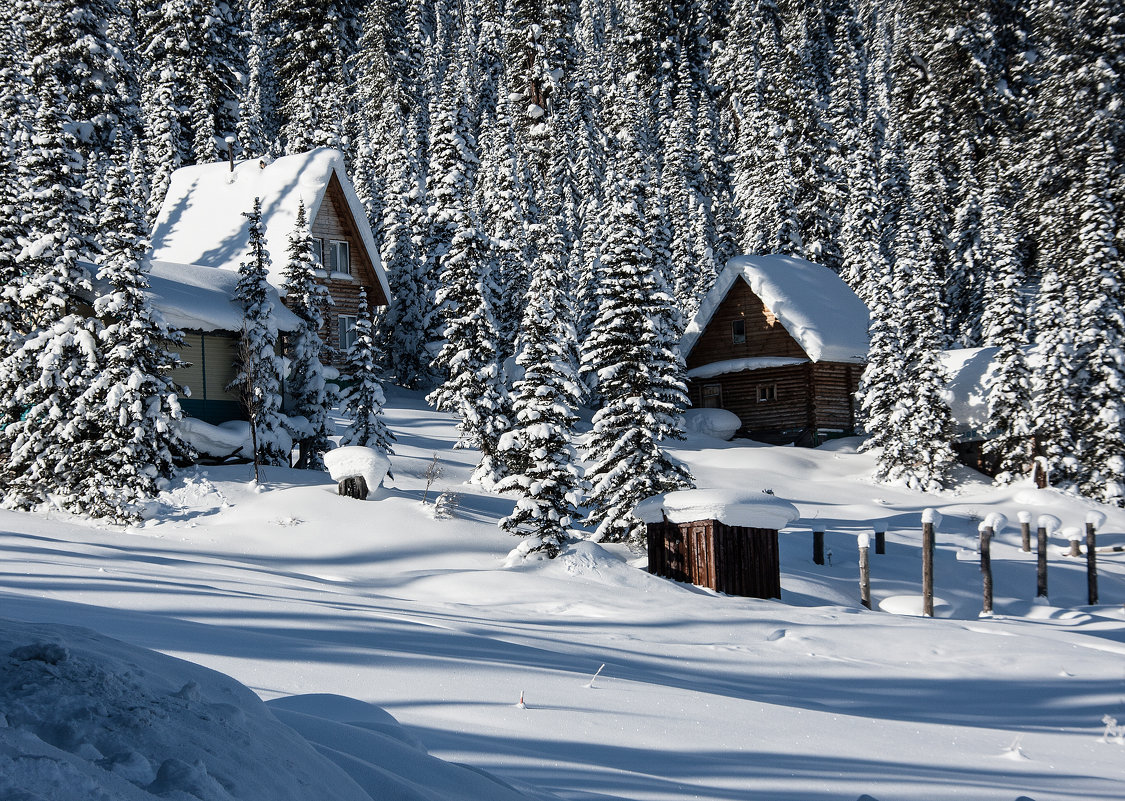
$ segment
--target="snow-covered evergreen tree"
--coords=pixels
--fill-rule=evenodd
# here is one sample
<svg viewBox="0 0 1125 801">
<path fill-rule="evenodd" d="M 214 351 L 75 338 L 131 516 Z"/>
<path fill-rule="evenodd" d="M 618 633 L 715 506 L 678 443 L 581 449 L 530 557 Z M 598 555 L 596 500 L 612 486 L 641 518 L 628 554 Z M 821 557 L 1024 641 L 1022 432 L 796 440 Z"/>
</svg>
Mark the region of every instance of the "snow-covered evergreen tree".
<svg viewBox="0 0 1125 801">
<path fill-rule="evenodd" d="M 255 198 L 252 211 L 244 214 L 249 222 L 249 250 L 246 260 L 240 266 L 236 297 L 244 312 L 243 330 L 241 334 L 239 371 L 231 386 L 241 394 L 248 413 L 256 446 L 257 464 L 274 465 L 289 465 L 291 439 L 282 410 L 281 382 L 282 361 L 278 354 L 278 333 L 267 279 L 270 261 L 262 228 L 261 198 Z"/>
<path fill-rule="evenodd" d="M 178 388 L 168 374 L 183 363 L 168 347 L 182 344 L 182 334 L 169 328 L 145 294 L 148 284 L 144 255 L 147 245 L 143 235 L 143 212 L 137 203 L 136 179 L 130 170 L 120 138 L 115 153 L 116 163 L 108 172 L 100 223 L 103 236 L 94 313 L 106 324 L 98 333 L 103 366 L 86 384 L 74 407 L 75 456 L 82 469 L 72 468 L 78 479 L 69 490 L 75 501 L 74 510 L 123 522 L 140 520 L 144 502 L 154 497 L 173 474 L 175 459 L 191 455 L 191 448 L 180 435 L 175 423 L 181 416 Z"/>
<path fill-rule="evenodd" d="M 299 205 L 294 227 L 289 239 L 288 258 L 284 274 L 287 305 L 300 320 L 300 325 L 289 341 L 289 373 L 285 388 L 291 397 L 291 412 L 307 420 L 307 429 L 301 432 L 297 468 L 324 469 L 322 456 L 330 447 L 329 439 L 331 424 L 328 412 L 335 398 L 330 386 L 326 381 L 321 356 L 324 346 L 321 336 L 326 308 L 332 301 L 327 288 L 316 279 L 315 272 L 319 266 L 312 255 L 312 239 L 308 228 L 306 211 L 302 200 Z"/>
<path fill-rule="evenodd" d="M 522 379 L 515 382 L 511 430 L 500 438 L 499 454 L 508 467 L 508 475 L 495 486 L 496 491 L 512 491 L 520 495 L 513 513 L 500 521 L 500 526 L 511 533 L 529 536 L 522 547 L 526 553 L 543 552 L 553 559 L 566 539 L 571 526 L 576 522 L 580 482 L 575 464 L 577 459 L 573 444 L 575 416 L 581 393 L 575 364 L 576 342 L 572 306 L 565 293 L 563 275 L 567 266 L 561 220 L 556 218 L 555 230 L 536 267 L 518 339 L 516 362 L 525 371 Z"/>
<path fill-rule="evenodd" d="M 386 453 L 393 453 L 392 444 L 395 438 L 387 428 L 383 416 L 385 397 L 381 381 L 379 381 L 377 356 L 373 334 L 372 312 L 365 291 L 361 289 L 354 341 L 347 353 L 345 369 L 350 384 L 344 393 L 343 402 L 345 414 L 352 420 L 341 438 L 341 445 L 356 445 L 374 448 Z"/>
<path fill-rule="evenodd" d="M 596 527 L 594 538 L 642 543 L 646 528 L 632 513 L 637 503 L 650 496 L 691 486 L 693 480 L 685 467 L 669 458 L 660 446 L 664 440 L 682 438 L 682 411 L 688 404 L 683 377 L 683 363 L 675 344 L 679 336 L 667 330 L 676 305 L 646 246 L 643 181 L 645 175 L 635 140 L 636 100 L 625 104 L 618 122 L 619 158 L 612 185 L 612 201 L 601 256 L 603 272 L 598 313 L 582 354 L 582 367 L 595 375 L 601 403 L 584 446 L 586 459 L 591 463 L 585 475 L 590 485 L 588 518 Z"/>
</svg>

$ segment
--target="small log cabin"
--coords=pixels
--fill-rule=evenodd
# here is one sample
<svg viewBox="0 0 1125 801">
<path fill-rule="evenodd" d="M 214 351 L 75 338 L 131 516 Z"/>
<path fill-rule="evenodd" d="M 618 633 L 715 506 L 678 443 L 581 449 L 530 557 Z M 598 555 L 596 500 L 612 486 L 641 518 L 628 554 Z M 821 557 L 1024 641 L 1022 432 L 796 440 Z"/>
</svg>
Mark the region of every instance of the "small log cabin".
<svg viewBox="0 0 1125 801">
<path fill-rule="evenodd" d="M 253 159 L 236 163 L 222 162 L 181 168 L 173 173 L 168 191 L 151 233 L 153 261 L 184 264 L 236 272 L 248 253 L 248 232 L 244 213 L 250 210 L 256 197 L 261 199 L 266 248 L 271 259 L 270 282 L 282 293 L 289 238 L 293 231 L 300 202 L 304 203 L 315 256 L 322 266 L 317 277 L 327 286 L 333 300 L 322 336 L 331 349 L 332 362 L 338 363 L 353 339 L 361 287 L 373 307 L 388 303 L 389 289 L 366 214 L 344 168 L 344 156 L 339 150 L 320 148 L 270 161 Z"/>
<path fill-rule="evenodd" d="M 727 264 L 686 329 L 680 348 L 686 363 L 690 399 L 695 408 L 724 408 L 736 414 L 743 423 L 736 435 L 776 444 L 816 445 L 831 437 L 856 433 L 857 389 L 867 358 L 868 309 L 840 277 L 827 268 L 795 257 L 771 255 L 735 257 Z"/>
</svg>

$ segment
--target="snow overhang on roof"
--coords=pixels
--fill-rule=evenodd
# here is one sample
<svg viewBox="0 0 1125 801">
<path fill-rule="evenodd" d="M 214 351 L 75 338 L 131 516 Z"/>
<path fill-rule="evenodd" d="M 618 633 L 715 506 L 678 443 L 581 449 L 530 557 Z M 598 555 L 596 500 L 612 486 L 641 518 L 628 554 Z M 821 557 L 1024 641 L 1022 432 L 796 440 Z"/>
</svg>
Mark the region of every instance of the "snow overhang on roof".
<svg viewBox="0 0 1125 801">
<path fill-rule="evenodd" d="M 659 523 L 665 520 L 675 524 L 707 520 L 717 520 L 727 525 L 779 530 L 800 518 L 799 510 L 791 504 L 766 493 L 729 489 L 695 489 L 671 492 L 646 499 L 637 505 L 632 514 L 645 523 Z"/>
<path fill-rule="evenodd" d="M 697 313 L 686 329 L 680 345 L 681 352 L 686 359 L 736 280 L 744 280 L 813 362 L 865 363 L 867 357 L 869 314 L 865 305 L 838 275 L 826 267 L 792 256 L 768 255 L 764 256 L 739 256 L 731 259 L 703 300 Z"/>
<path fill-rule="evenodd" d="M 239 273 L 194 265 L 156 261 L 150 263 L 148 296 L 154 309 L 161 314 L 170 327 L 181 330 L 207 333 L 219 331 L 238 332 L 244 325 L 244 313 L 235 296 Z M 297 330 L 300 322 L 296 315 L 282 304 L 276 290 L 271 288 L 270 297 L 274 304 L 274 318 L 278 331 L 289 332 Z M 96 267 L 88 265 L 94 280 L 95 294 L 105 291 L 107 285 L 96 277 Z"/>
<path fill-rule="evenodd" d="M 174 172 L 151 236 L 153 258 L 158 261 L 197 265 L 233 271 L 248 257 L 248 220 L 242 215 L 252 210 L 254 197 L 261 198 L 264 235 L 271 260 L 270 281 L 277 287 L 283 286 L 289 236 L 293 230 L 300 201 L 304 202 L 309 226 L 315 220 L 332 176 L 336 176 L 385 296 L 389 298 L 389 287 L 366 214 L 345 171 L 344 155 L 332 148 L 318 148 L 307 152 L 283 157 L 270 162 L 254 159 L 237 163 L 232 171 L 227 161 L 181 168 Z"/>
</svg>

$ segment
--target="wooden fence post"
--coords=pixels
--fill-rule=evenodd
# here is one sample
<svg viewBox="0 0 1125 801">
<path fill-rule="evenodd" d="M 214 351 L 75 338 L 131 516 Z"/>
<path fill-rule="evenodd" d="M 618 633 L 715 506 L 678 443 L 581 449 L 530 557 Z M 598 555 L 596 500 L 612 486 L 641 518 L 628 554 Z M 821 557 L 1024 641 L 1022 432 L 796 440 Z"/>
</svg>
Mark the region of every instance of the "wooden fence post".
<svg viewBox="0 0 1125 801">
<path fill-rule="evenodd" d="M 1048 598 L 1047 565 L 1048 536 L 1060 525 L 1059 519 L 1051 515 L 1041 515 L 1038 520 L 1037 537 L 1037 597 Z"/>
<path fill-rule="evenodd" d="M 1087 572 L 1088 594 L 1088 605 L 1094 605 L 1098 603 L 1097 571 L 1096 560 L 1096 529 L 1105 523 L 1105 515 L 1095 510 L 1087 513 L 1086 522 Z"/>
<path fill-rule="evenodd" d="M 875 554 L 880 555 L 885 554 L 885 541 L 887 526 L 885 522 L 874 524 L 875 540 Z"/>
<path fill-rule="evenodd" d="M 1067 556 L 1072 557 L 1077 557 L 1081 556 L 1081 541 L 1083 537 L 1082 531 L 1076 526 L 1067 526 L 1061 532 L 1067 539 L 1070 543 Z"/>
<path fill-rule="evenodd" d="M 813 529 L 813 558 L 814 564 L 820 565 L 824 565 L 824 531 Z"/>
<path fill-rule="evenodd" d="M 870 565 L 869 558 L 869 535 L 865 532 L 860 534 L 858 540 L 859 552 L 860 586 L 861 602 L 865 608 L 871 609 Z"/>
<path fill-rule="evenodd" d="M 1030 530 L 1030 525 L 1032 517 L 1031 513 L 1025 510 L 1018 511 L 1018 517 L 1021 527 L 1021 543 L 1022 551 L 1026 553 L 1031 553 Z"/>
<path fill-rule="evenodd" d="M 982 614 L 991 615 L 993 611 L 993 580 L 991 566 L 990 542 L 994 534 L 993 528 L 985 523 L 981 523 L 979 527 L 980 539 L 980 567 L 982 575 Z"/>
<path fill-rule="evenodd" d="M 923 511 L 922 524 L 923 535 L 922 540 L 922 554 L 923 616 L 934 617 L 934 580 L 933 567 L 935 543 L 935 527 L 940 519 L 940 515 L 934 509 L 927 509 Z"/>
</svg>

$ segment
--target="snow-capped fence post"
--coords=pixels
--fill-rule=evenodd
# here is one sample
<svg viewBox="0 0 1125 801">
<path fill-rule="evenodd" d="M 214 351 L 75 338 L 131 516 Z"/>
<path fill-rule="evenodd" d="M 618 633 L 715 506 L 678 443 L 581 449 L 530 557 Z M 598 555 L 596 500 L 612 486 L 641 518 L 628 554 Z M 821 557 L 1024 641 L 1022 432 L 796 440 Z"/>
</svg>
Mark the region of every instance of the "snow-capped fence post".
<svg viewBox="0 0 1125 801">
<path fill-rule="evenodd" d="M 993 610 L 993 583 L 992 579 L 990 543 L 994 532 L 982 522 L 978 527 L 980 538 L 979 542 L 980 558 L 980 567 L 982 575 L 982 614 L 991 615 Z"/>
<path fill-rule="evenodd" d="M 1097 573 L 1096 558 L 1096 530 L 1105 522 L 1105 515 L 1095 510 L 1087 513 L 1086 523 L 1087 573 L 1088 595 L 1088 605 L 1094 605 L 1098 603 Z"/>
<path fill-rule="evenodd" d="M 935 528 L 940 518 L 940 514 L 933 509 L 926 509 L 923 513 L 922 571 L 923 575 L 923 616 L 932 618 L 934 614 L 934 583 L 933 566 L 935 542 Z"/>
<path fill-rule="evenodd" d="M 1037 537 L 1037 597 L 1048 598 L 1047 574 L 1047 554 L 1049 533 L 1058 528 L 1060 521 L 1052 515 L 1041 515 L 1038 520 Z"/>
<path fill-rule="evenodd" d="M 824 565 L 824 535 L 825 533 L 823 529 L 813 529 L 813 560 L 816 565 Z"/>
<path fill-rule="evenodd" d="M 885 554 L 886 536 L 887 526 L 885 522 L 874 524 L 875 540 L 875 552 L 877 555 L 881 555 Z"/>
<path fill-rule="evenodd" d="M 871 595 L 869 549 L 870 542 L 868 533 L 864 532 L 858 536 L 860 580 L 860 588 L 861 602 L 865 608 L 871 609 Z"/>
<path fill-rule="evenodd" d="M 1031 553 L 1030 534 L 1031 513 L 1025 510 L 1018 511 L 1018 517 L 1021 527 L 1021 547 L 1023 552 L 1027 553 Z"/>
</svg>

